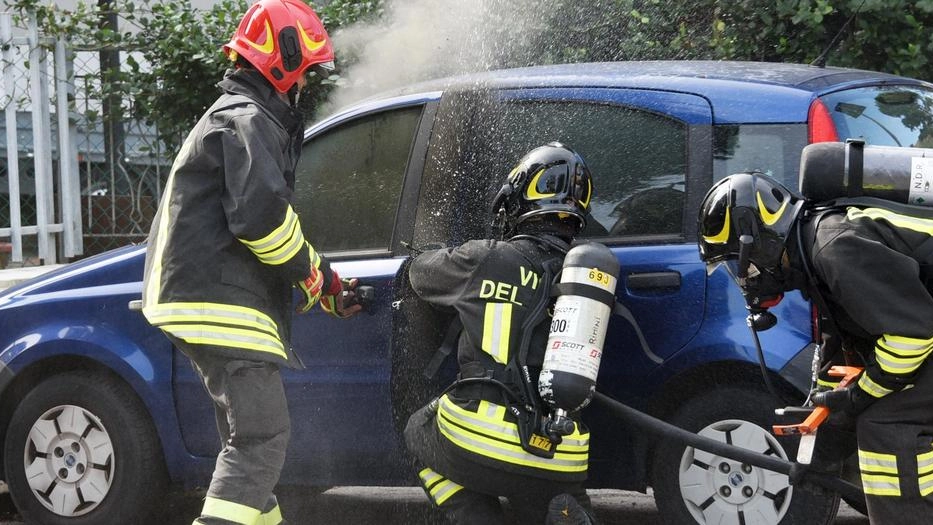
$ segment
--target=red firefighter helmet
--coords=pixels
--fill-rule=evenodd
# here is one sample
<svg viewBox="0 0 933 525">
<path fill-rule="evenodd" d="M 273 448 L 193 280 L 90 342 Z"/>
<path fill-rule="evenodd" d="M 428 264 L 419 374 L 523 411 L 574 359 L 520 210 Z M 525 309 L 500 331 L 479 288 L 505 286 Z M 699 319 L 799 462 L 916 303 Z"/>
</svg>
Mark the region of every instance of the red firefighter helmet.
<svg viewBox="0 0 933 525">
<path fill-rule="evenodd" d="M 247 10 L 230 42 L 223 46 L 223 50 L 231 60 L 235 61 L 238 56 L 242 57 L 265 76 L 278 92 L 287 93 L 309 69 L 315 66 L 328 70 L 333 70 L 334 53 L 330 39 L 322 23 L 312 8 L 301 0 L 260 0 Z"/>
</svg>

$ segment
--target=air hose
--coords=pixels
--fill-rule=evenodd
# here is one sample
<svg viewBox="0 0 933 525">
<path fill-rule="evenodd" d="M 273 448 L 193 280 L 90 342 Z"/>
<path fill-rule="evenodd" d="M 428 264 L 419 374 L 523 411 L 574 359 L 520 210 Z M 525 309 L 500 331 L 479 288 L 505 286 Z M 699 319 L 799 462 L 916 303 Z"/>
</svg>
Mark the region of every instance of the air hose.
<svg viewBox="0 0 933 525">
<path fill-rule="evenodd" d="M 629 424 L 661 437 L 673 439 L 682 443 L 711 453 L 772 471 L 787 475 L 792 485 L 798 484 L 805 479 L 813 484 L 840 494 L 855 509 L 865 513 L 863 492 L 859 487 L 840 478 L 810 469 L 805 465 L 758 453 L 701 436 L 660 420 L 628 406 L 598 391 L 594 394 L 594 400 L 601 403 L 620 419 Z"/>
</svg>

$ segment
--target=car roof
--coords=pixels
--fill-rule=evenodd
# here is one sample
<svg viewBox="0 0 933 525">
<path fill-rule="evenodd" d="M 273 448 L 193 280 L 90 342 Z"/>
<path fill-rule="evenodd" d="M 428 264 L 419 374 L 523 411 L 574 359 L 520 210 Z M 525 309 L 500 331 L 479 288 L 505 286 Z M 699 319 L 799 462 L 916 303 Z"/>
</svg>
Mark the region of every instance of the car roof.
<svg viewBox="0 0 933 525">
<path fill-rule="evenodd" d="M 824 67 L 787 63 L 724 61 L 626 61 L 551 65 L 495 70 L 426 81 L 401 90 L 432 90 L 442 86 L 447 88 L 472 87 L 479 84 L 505 88 L 523 88 L 539 86 L 554 86 L 651 87 L 663 79 L 669 82 L 687 81 L 698 92 L 703 92 L 706 88 L 719 82 L 750 83 L 798 89 L 804 91 L 817 92 L 854 83 L 924 83 L 918 80 L 885 73 L 838 67 Z"/>
<path fill-rule="evenodd" d="M 446 91 L 472 90 L 477 88 L 502 89 L 567 88 L 621 88 L 671 91 L 705 97 L 712 109 L 715 124 L 744 123 L 789 123 L 806 122 L 810 104 L 814 98 L 830 92 L 862 86 L 891 84 L 921 85 L 933 90 L 933 84 L 897 75 L 848 68 L 811 66 L 803 64 L 737 61 L 676 61 L 638 61 L 565 64 L 494 70 L 435 79 L 410 85 L 366 99 L 359 103 L 370 106 L 392 98 L 408 101 L 424 98 L 436 98 Z"/>
</svg>

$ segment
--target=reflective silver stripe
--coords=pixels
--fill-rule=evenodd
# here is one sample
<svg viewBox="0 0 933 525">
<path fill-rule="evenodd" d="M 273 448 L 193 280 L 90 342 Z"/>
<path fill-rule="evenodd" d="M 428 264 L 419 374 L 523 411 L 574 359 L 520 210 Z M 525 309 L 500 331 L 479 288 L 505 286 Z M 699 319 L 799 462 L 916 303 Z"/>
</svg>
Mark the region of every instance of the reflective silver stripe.
<svg viewBox="0 0 933 525">
<path fill-rule="evenodd" d="M 526 453 L 517 445 L 510 445 L 503 443 L 497 443 L 493 440 L 483 440 L 477 434 L 473 434 L 455 425 L 448 424 L 443 418 L 438 418 L 439 429 L 449 440 L 461 447 L 481 455 L 501 460 L 506 462 L 548 470 L 573 472 L 586 470 L 587 464 L 586 455 L 580 455 L 580 459 L 564 459 L 558 458 L 556 453 L 554 458 L 549 460 Z"/>
<path fill-rule="evenodd" d="M 448 400 L 445 407 L 445 396 L 440 404 L 437 421 L 439 431 L 456 445 L 477 454 L 510 463 L 553 471 L 572 472 L 586 471 L 587 465 L 587 440 L 580 453 L 570 453 L 566 450 L 562 451 L 563 442 L 558 448 L 553 459 L 546 459 L 524 452 L 518 440 L 517 429 L 512 425 L 509 434 L 509 442 L 505 442 L 500 438 L 488 436 L 480 432 L 489 424 L 472 425 L 470 419 L 450 408 L 453 403 Z M 471 425 L 476 431 L 470 431 Z"/>
<path fill-rule="evenodd" d="M 487 353 L 498 363 L 507 364 L 509 357 L 509 342 L 511 331 L 512 303 L 487 302 L 485 308 L 482 343 L 481 348 Z"/>
<path fill-rule="evenodd" d="M 435 483 L 443 479 L 441 475 L 429 468 L 424 468 L 419 472 L 419 476 L 425 488 L 429 488 Z"/>
<path fill-rule="evenodd" d="M 260 510 L 240 504 L 207 496 L 202 509 L 201 516 L 216 518 L 238 524 L 243 525 L 253 525 L 257 520 L 261 514 Z"/>
<path fill-rule="evenodd" d="M 445 395 L 441 398 L 438 411 L 454 423 L 483 431 L 490 437 L 509 442 L 520 446 L 521 441 L 516 424 L 503 420 L 505 412 L 505 407 L 486 401 L 481 401 L 478 412 L 485 413 L 485 418 L 479 414 L 475 414 L 459 406 Z M 577 433 L 569 436 L 564 436 L 559 449 L 588 446 L 589 438 L 573 437 L 581 435 Z"/>
<path fill-rule="evenodd" d="M 896 456 L 892 454 L 887 454 L 867 451 L 859 449 L 858 451 L 859 467 L 862 472 L 875 473 L 890 473 L 896 475 L 898 474 Z"/>
<path fill-rule="evenodd" d="M 876 383 L 870 378 L 866 372 L 861 375 L 858 382 L 859 387 L 874 397 L 878 398 L 883 397 L 893 392 L 893 390 L 884 387 Z"/>
<path fill-rule="evenodd" d="M 271 317 L 256 309 L 235 305 L 201 302 L 174 302 L 147 306 L 143 309 L 143 313 L 150 323 L 156 326 L 163 324 L 189 322 L 213 324 L 224 324 L 243 327 L 268 333 L 278 338 L 277 326 Z"/>
<path fill-rule="evenodd" d="M 909 338 L 886 334 L 877 340 L 875 352 L 878 363 L 885 372 L 902 375 L 909 374 L 915 371 L 925 360 L 933 349 L 933 344 L 930 340 Z"/>
<path fill-rule="evenodd" d="M 919 339 L 885 334 L 878 340 L 880 345 L 902 354 L 908 353 L 917 354 L 928 352 L 933 348 L 933 340 L 929 339 Z"/>
<path fill-rule="evenodd" d="M 926 496 L 933 493 L 933 450 L 917 455 L 918 477 L 919 492 L 921 496 Z"/>
<path fill-rule="evenodd" d="M 923 476 L 918 479 L 920 496 L 924 497 L 930 495 L 933 491 L 933 474 Z"/>
<path fill-rule="evenodd" d="M 261 252 L 268 251 L 282 244 L 294 236 L 294 227 L 298 220 L 297 215 L 289 204 L 286 210 L 285 216 L 282 223 L 266 236 L 262 238 L 255 240 L 240 239 L 242 243 L 249 247 L 253 252 Z"/>
<path fill-rule="evenodd" d="M 863 474 L 861 477 L 864 491 L 866 495 L 881 496 L 900 496 L 899 480 L 897 476 L 879 475 L 867 475 Z"/>
<path fill-rule="evenodd" d="M 908 374 L 916 370 L 923 363 L 927 356 L 926 354 L 915 358 L 900 358 L 892 356 L 890 353 L 883 351 L 880 347 L 876 347 L 875 357 L 880 367 L 886 372 L 891 374 L 900 375 Z"/>
<path fill-rule="evenodd" d="M 292 258 L 306 243 L 301 230 L 297 215 L 289 205 L 282 224 L 265 237 L 254 241 L 238 239 L 245 245 L 265 264 L 276 265 L 283 264 Z"/>
<path fill-rule="evenodd" d="M 430 490 L 430 494 L 436 505 L 440 506 L 456 493 L 463 489 L 462 486 L 452 481 L 446 479 L 436 485 Z"/>
<path fill-rule="evenodd" d="M 424 468 L 419 472 L 419 476 L 422 481 L 423 486 L 438 507 L 439 506 L 464 487 L 452 481 L 448 480 L 441 475 L 429 468 Z"/>
<path fill-rule="evenodd" d="M 283 358 L 287 358 L 281 341 L 266 334 L 258 332 L 236 328 L 220 327 L 209 325 L 185 324 L 165 324 L 158 327 L 164 331 L 180 339 L 193 344 L 207 344 L 247 350 L 253 350 L 275 354 Z"/>
<path fill-rule="evenodd" d="M 931 451 L 917 455 L 918 473 L 922 475 L 929 473 L 933 473 L 933 449 Z"/>
</svg>

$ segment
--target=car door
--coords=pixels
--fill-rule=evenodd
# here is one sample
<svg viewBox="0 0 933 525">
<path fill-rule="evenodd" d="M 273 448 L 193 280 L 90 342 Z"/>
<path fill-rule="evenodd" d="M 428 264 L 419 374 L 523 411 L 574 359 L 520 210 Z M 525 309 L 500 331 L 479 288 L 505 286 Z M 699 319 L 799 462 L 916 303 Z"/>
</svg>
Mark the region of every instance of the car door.
<svg viewBox="0 0 933 525">
<path fill-rule="evenodd" d="M 385 483 L 405 475 L 405 471 L 391 460 L 398 458 L 395 441 L 387 438 L 392 429 L 388 390 L 389 364 L 388 345 L 391 323 L 392 281 L 404 257 L 395 252 L 399 224 L 408 223 L 403 229 L 410 230 L 411 216 L 401 204 L 409 170 L 420 171 L 420 161 L 409 158 L 413 151 L 424 151 L 433 105 L 429 98 L 408 98 L 362 108 L 309 129 L 297 170 L 293 205 L 301 220 L 303 233 L 316 250 L 324 254 L 341 277 L 356 279 L 373 294 L 363 313 L 342 321 L 315 307 L 309 313 L 293 317 L 291 345 L 306 368 L 299 370 L 283 370 L 292 422 L 292 438 L 281 482 L 289 484 Z M 180 421 L 188 449 L 197 456 L 217 453 L 217 439 L 213 424 L 213 414 L 193 372 L 183 364 L 176 367 L 176 392 L 180 403 L 187 405 Z"/>
<path fill-rule="evenodd" d="M 705 271 L 698 257 L 695 241 L 696 208 L 711 180 L 711 109 L 706 99 L 689 94 L 634 89 L 538 88 L 484 91 L 445 96 L 436 120 L 451 128 L 445 136 L 432 139 L 425 169 L 415 231 L 416 245 L 456 242 L 482 235 L 493 235 L 488 204 L 512 167 L 527 150 L 551 141 L 561 141 L 581 154 L 593 174 L 595 186 L 591 216 L 582 237 L 609 245 L 619 258 L 622 267 L 616 296 L 632 313 L 638 329 L 616 316 L 610 324 L 600 377 L 610 392 L 624 398 L 637 396 L 640 383 L 665 358 L 677 352 L 696 334 L 704 315 Z"/>
</svg>

